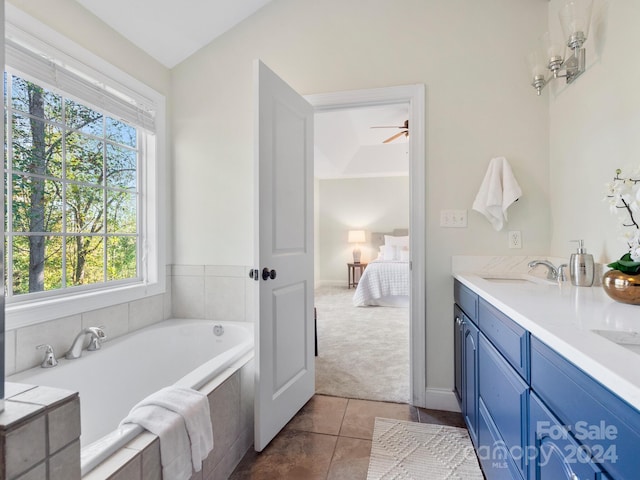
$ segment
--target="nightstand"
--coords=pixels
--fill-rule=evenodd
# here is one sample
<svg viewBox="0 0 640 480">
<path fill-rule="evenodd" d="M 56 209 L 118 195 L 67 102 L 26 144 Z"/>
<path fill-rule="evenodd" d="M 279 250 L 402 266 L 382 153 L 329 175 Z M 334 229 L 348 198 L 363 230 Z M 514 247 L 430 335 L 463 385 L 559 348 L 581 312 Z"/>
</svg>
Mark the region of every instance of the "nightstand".
<svg viewBox="0 0 640 480">
<path fill-rule="evenodd" d="M 355 288 L 358 284 L 358 282 L 367 266 L 367 263 L 347 263 L 348 269 L 348 288 L 354 287 Z M 358 271 L 358 274 L 356 278 L 356 271 Z"/>
</svg>

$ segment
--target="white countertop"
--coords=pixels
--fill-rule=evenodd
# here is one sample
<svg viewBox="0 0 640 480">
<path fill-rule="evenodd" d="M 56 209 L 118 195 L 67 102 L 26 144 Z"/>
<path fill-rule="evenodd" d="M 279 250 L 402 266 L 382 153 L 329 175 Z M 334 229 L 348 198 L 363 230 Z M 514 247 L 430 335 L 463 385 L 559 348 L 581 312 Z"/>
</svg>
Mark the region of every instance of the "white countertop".
<svg viewBox="0 0 640 480">
<path fill-rule="evenodd" d="M 640 411 L 640 355 L 597 334 L 592 330 L 603 330 L 621 332 L 640 332 L 640 306 L 619 303 L 609 298 L 600 286 L 588 287 L 576 287 L 567 282 L 560 284 L 551 284 L 527 282 L 496 282 L 480 277 L 485 274 L 454 272 L 455 278 L 507 315 L 533 335 L 551 347 Z M 494 270 L 493 276 L 500 277 Z"/>
</svg>

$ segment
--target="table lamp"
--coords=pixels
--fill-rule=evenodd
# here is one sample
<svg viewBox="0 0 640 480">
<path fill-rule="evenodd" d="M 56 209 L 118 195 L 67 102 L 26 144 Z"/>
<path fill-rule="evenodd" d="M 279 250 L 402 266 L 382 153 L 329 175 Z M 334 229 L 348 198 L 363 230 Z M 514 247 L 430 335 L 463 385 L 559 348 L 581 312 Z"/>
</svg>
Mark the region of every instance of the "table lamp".
<svg viewBox="0 0 640 480">
<path fill-rule="evenodd" d="M 364 230 L 350 230 L 348 233 L 348 243 L 354 243 L 355 247 L 353 251 L 353 263 L 360 264 L 361 252 L 359 248 L 359 244 L 366 242 L 366 235 Z"/>
</svg>

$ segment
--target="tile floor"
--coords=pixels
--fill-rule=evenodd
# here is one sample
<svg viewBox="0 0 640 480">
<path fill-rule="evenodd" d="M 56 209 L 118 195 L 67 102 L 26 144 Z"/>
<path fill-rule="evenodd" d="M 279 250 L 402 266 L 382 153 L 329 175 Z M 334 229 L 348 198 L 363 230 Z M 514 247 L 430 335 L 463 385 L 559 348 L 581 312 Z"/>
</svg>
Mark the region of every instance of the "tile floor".
<svg viewBox="0 0 640 480">
<path fill-rule="evenodd" d="M 463 417 L 459 413 L 422 409 L 403 404 L 351 399 L 321 395 L 315 395 L 260 454 L 250 449 L 231 475 L 230 480 L 290 480 L 351 480 L 366 479 L 375 417 L 380 417 L 464 427 Z"/>
</svg>

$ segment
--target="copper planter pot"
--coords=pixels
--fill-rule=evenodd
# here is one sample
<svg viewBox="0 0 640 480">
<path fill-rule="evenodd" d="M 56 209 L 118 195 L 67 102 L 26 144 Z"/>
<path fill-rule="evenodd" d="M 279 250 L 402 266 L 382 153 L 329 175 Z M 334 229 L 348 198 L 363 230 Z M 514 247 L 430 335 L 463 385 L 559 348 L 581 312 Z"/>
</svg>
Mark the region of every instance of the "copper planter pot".
<svg viewBox="0 0 640 480">
<path fill-rule="evenodd" d="M 627 274 L 617 270 L 610 270 L 603 275 L 602 285 L 606 293 L 613 299 L 619 302 L 636 305 L 640 305 L 640 274 L 634 275 Z"/>
</svg>

